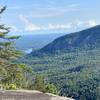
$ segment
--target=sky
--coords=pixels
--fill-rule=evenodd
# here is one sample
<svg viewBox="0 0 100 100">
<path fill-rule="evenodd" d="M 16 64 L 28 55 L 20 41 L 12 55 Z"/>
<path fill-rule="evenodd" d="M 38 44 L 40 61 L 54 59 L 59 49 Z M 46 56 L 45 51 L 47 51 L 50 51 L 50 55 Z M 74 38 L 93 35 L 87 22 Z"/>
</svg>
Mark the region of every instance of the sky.
<svg viewBox="0 0 100 100">
<path fill-rule="evenodd" d="M 38 34 L 42 34 L 67 33 L 75 32 L 87 28 L 95 26 L 100 24 L 100 0 L 0 0 L 0 8 L 5 5 L 7 6 L 7 8 L 5 12 L 0 16 L 0 24 L 6 24 L 6 25 L 11 27 L 11 34 L 18 34 L 23 35 L 34 34 L 32 35 Z"/>
</svg>

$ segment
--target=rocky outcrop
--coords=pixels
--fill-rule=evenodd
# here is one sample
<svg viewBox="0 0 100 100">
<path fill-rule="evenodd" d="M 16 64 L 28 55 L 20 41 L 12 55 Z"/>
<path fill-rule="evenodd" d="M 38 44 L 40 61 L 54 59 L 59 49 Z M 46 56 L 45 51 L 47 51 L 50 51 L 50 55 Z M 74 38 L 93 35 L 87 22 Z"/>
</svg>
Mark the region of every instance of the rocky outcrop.
<svg viewBox="0 0 100 100">
<path fill-rule="evenodd" d="M 31 91 L 23 90 L 11 91 L 7 90 L 9 91 L 5 90 L 4 91 L 0 91 L 0 100 L 75 100 L 70 98 L 57 96 L 49 93 L 45 93 L 45 94 L 41 92 L 37 91 Z"/>
</svg>

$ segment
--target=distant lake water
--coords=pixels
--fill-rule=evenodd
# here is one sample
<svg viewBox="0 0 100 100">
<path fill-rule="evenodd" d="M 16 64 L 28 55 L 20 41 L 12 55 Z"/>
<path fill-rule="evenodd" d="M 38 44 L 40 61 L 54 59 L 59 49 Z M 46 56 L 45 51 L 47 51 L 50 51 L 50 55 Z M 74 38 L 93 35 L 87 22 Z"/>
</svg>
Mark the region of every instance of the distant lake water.
<svg viewBox="0 0 100 100">
<path fill-rule="evenodd" d="M 33 49 L 31 48 L 24 50 L 23 51 L 28 54 L 32 52 Z"/>
</svg>

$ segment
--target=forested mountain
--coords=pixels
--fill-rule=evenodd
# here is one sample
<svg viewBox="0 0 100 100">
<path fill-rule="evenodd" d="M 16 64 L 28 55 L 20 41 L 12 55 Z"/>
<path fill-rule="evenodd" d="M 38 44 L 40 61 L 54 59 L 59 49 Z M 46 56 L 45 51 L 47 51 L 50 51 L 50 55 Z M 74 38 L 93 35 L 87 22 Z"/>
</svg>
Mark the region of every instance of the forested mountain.
<svg viewBox="0 0 100 100">
<path fill-rule="evenodd" d="M 98 8 L 100 4 L 96 2 L 96 7 L 95 2 L 90 6 L 92 1 L 85 4 L 85 2 L 66 2 L 67 0 L 61 1 L 61 3 L 54 0 L 56 2 L 49 2 L 49 0 L 43 0 L 47 2 L 46 3 L 41 0 L 29 0 L 30 3 L 23 1 L 19 0 L 19 1 L 15 0 L 13 3 L 14 5 L 12 6 L 11 2 L 5 2 L 9 8 L 7 9 L 9 10 L 6 15 L 2 15 L 6 8 L 6 6 L 1 6 L 0 9 L 0 67 L 0 99 L 4 99 L 8 98 L 9 100 L 12 98 L 21 99 L 23 98 L 27 100 L 32 99 L 44 99 L 39 95 L 35 95 L 24 91 L 21 95 L 20 91 L 17 92 L 16 90 L 36 90 L 42 92 L 43 95 L 47 96 L 49 94 L 43 94 L 44 93 L 51 93 L 57 95 L 70 98 L 74 98 L 76 100 L 100 100 L 100 25 L 97 24 L 97 20 L 100 24 L 98 16 L 99 12 Z M 86 29 L 81 31 L 68 34 L 62 33 L 70 30 L 70 32 L 81 29 L 85 27 L 93 26 L 97 25 L 97 26 Z M 91 20 L 87 20 L 95 17 L 93 12 L 92 16 L 92 12 L 96 11 L 95 16 L 97 19 Z M 18 34 L 25 36 L 16 36 L 17 32 L 22 32 Z M 53 33 L 57 32 L 59 34 L 48 34 L 52 32 Z M 15 35 L 9 33 L 11 30 Z M 84 17 L 85 13 L 89 16 L 85 16 L 85 20 Z M 1 21 L 1 20 L 2 17 L 6 19 Z M 58 97 L 53 99 L 58 100 Z M 12 29 L 8 26 L 9 24 L 12 28 Z M 80 3 L 82 5 L 76 5 Z M 81 20 L 77 20 L 78 17 Z M 12 89 L 14 91 L 8 91 Z M 51 100 L 52 98 L 46 98 Z M 42 35 L 37 35 L 40 33 Z M 42 34 L 45 33 L 45 35 Z"/>
<path fill-rule="evenodd" d="M 52 54 L 66 52 L 74 51 L 78 49 L 78 50 L 82 50 L 86 49 L 84 50 L 89 50 L 97 48 L 100 48 L 100 25 L 93 27 L 79 32 L 68 34 L 60 37 L 54 40 L 54 41 L 40 49 L 40 50 L 33 52 L 32 51 L 32 55 L 39 55 L 48 54 Z"/>
<path fill-rule="evenodd" d="M 34 71 L 39 74 L 45 76 L 47 81 L 54 84 L 58 89 L 59 91 L 59 95 L 64 96 L 71 97 L 75 99 L 76 100 L 99 100 L 100 96 L 100 49 L 95 49 L 93 50 L 79 50 L 74 52 L 64 53 L 54 55 L 36 56 L 27 56 L 21 59 L 20 58 L 20 62 L 26 63 L 27 64 L 31 66 L 33 70 Z"/>
<path fill-rule="evenodd" d="M 59 91 L 59 95 L 64 96 L 72 97 L 76 100 L 99 100 L 100 98 L 100 27 L 99 25 L 82 31 L 65 35 L 56 39 L 52 42 L 39 50 L 31 53 L 22 58 L 21 58 L 19 62 L 22 62 L 31 66 L 33 70 L 34 71 L 39 74 L 45 76 L 48 82 L 52 83 L 57 87 Z"/>
</svg>

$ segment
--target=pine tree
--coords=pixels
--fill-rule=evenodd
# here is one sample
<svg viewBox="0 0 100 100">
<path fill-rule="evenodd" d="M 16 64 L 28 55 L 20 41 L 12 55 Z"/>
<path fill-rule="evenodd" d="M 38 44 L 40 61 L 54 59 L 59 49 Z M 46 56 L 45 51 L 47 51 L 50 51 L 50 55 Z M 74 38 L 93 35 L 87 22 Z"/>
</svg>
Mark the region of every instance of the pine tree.
<svg viewBox="0 0 100 100">
<path fill-rule="evenodd" d="M 37 90 L 42 91 L 40 92 L 45 92 L 45 81 L 43 76 L 39 75 L 37 75 L 35 79 L 34 85 L 34 89 Z"/>
<path fill-rule="evenodd" d="M 14 46 L 14 40 L 19 38 L 21 36 L 9 36 L 10 28 L 5 25 L 0 25 L 0 84 L 4 84 L 5 86 L 11 84 L 15 84 L 20 87 L 21 85 L 21 83 L 24 79 L 25 78 L 23 72 L 23 67 L 18 64 L 12 62 L 12 59 L 14 59 L 20 56 L 21 54 Z M 7 6 L 3 7 L 0 9 L 0 17 L 1 15 L 4 11 L 5 11 L 6 7 Z"/>
</svg>

